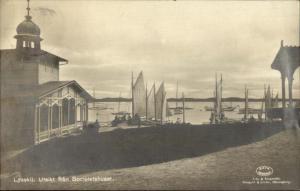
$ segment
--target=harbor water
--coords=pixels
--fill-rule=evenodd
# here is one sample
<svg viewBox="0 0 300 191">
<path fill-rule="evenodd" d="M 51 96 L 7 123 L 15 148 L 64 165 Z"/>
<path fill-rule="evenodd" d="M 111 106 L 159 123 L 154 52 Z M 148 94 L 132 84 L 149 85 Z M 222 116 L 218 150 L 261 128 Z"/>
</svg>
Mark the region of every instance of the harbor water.
<svg viewBox="0 0 300 191">
<path fill-rule="evenodd" d="M 99 103 L 95 103 L 95 105 L 99 109 L 89 109 L 89 121 L 95 121 L 97 118 L 101 123 L 105 123 L 109 124 L 114 118 L 113 113 L 120 111 L 131 113 L 131 102 L 103 102 Z M 193 124 L 200 124 L 209 123 L 209 119 L 212 111 L 206 111 L 204 107 L 213 107 L 213 102 L 185 102 L 185 107 L 190 109 L 185 109 L 185 122 Z M 237 108 L 233 111 L 225 111 L 225 117 L 231 119 L 237 120 L 241 120 L 244 116 L 244 114 L 239 114 L 239 109 L 245 107 L 244 102 L 224 102 L 222 107 L 231 106 Z M 165 119 L 175 123 L 177 120 L 182 121 L 183 115 L 179 114 L 173 115 Z M 249 102 L 247 107 L 254 109 L 260 109 L 262 102 Z M 168 102 L 170 108 L 175 107 L 175 102 Z M 253 118 L 258 118 L 258 114 L 253 114 Z M 178 103 L 178 106 L 181 107 L 181 103 Z M 175 111 L 171 109 L 172 113 Z M 89 106 L 92 107 L 92 105 Z"/>
</svg>

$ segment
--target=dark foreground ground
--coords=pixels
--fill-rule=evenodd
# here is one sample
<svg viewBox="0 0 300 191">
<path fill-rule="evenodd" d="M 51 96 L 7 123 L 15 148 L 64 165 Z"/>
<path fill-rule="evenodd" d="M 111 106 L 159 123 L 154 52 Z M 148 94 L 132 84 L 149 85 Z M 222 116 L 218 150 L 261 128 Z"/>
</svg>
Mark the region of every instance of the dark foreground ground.
<svg viewBox="0 0 300 191">
<path fill-rule="evenodd" d="M 31 148 L 6 162 L 6 166 L 2 170 L 2 175 L 1 188 L 46 189 L 222 189 L 237 189 L 241 188 L 248 189 L 294 189 L 299 188 L 299 130 L 291 129 L 285 130 L 277 124 L 260 126 L 254 124 L 246 126 L 232 125 L 225 128 L 198 127 L 156 128 L 147 128 L 120 130 L 106 132 L 95 135 L 81 135 L 53 140 Z M 250 184 L 253 179 L 259 177 L 255 172 L 256 168 L 263 165 L 272 166 L 274 172 L 270 177 L 291 182 Z M 81 177 L 101 177 L 101 181 L 93 182 L 88 181 L 76 182 L 64 182 L 42 183 L 38 182 L 38 177 L 53 177 L 57 179 L 58 175 L 72 179 L 72 176 Z M 36 183 L 15 183 L 13 177 L 35 177 Z"/>
</svg>

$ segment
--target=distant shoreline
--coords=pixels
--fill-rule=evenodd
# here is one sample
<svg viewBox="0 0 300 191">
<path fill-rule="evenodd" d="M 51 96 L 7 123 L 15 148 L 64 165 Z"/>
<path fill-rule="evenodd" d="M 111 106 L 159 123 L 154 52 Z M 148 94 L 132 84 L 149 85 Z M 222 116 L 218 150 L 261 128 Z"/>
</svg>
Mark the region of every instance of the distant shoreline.
<svg viewBox="0 0 300 191">
<path fill-rule="evenodd" d="M 131 102 L 132 99 L 130 98 L 102 98 L 100 99 L 95 99 L 92 101 L 90 102 Z M 215 98 L 185 98 L 184 101 L 187 102 L 213 102 Z M 222 101 L 225 102 L 243 102 L 246 100 L 243 98 L 233 97 L 229 97 L 227 98 L 223 98 Z M 260 102 L 264 101 L 264 99 L 258 98 L 249 98 L 248 101 L 251 102 Z M 167 101 L 170 102 L 181 102 L 182 100 L 181 98 L 175 99 L 177 98 L 168 98 Z M 300 99 L 293 99 L 293 101 L 300 101 Z M 278 99 L 279 102 L 283 101 L 280 99 Z M 286 102 L 288 102 L 288 99 L 286 99 Z"/>
</svg>

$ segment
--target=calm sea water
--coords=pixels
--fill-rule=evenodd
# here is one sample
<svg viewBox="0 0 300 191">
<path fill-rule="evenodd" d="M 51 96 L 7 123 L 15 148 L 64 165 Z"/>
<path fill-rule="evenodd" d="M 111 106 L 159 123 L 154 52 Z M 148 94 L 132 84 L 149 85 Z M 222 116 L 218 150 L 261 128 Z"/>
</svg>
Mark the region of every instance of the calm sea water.
<svg viewBox="0 0 300 191">
<path fill-rule="evenodd" d="M 104 109 L 96 110 L 89 110 L 89 121 L 94 121 L 98 118 L 101 123 L 110 123 L 114 119 L 114 115 L 112 113 L 116 112 L 121 111 L 131 112 L 131 102 L 121 102 L 120 104 L 117 102 L 104 102 L 102 103 L 96 103 L 96 107 L 97 106 Z M 209 111 L 205 111 L 204 106 L 214 107 L 212 102 L 186 102 L 184 107 L 189 107 L 194 109 L 187 109 L 185 112 L 185 118 L 186 122 L 193 124 L 199 124 L 208 123 L 211 112 Z M 243 118 L 243 114 L 238 114 L 238 107 L 235 111 L 229 112 L 225 112 L 225 115 L 227 118 L 239 120 Z M 230 103 L 225 101 L 222 106 L 239 106 L 240 108 L 244 108 L 244 102 L 234 102 Z M 249 108 L 261 109 L 261 102 L 249 102 Z M 182 114 L 177 115 L 173 115 L 167 119 L 174 122 L 179 118 L 182 122 Z M 169 102 L 169 107 L 175 107 L 175 102 Z M 254 118 L 257 118 L 257 114 L 253 114 Z M 178 106 L 181 106 L 181 103 L 178 103 Z"/>
</svg>

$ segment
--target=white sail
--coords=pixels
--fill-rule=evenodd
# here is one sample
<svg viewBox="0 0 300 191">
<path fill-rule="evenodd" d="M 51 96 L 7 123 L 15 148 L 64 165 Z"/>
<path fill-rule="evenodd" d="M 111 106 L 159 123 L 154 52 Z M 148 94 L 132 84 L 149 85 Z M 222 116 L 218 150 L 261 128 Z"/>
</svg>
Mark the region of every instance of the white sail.
<svg viewBox="0 0 300 191">
<path fill-rule="evenodd" d="M 147 119 L 151 119 L 155 118 L 155 85 L 154 83 L 150 91 L 147 96 Z"/>
<path fill-rule="evenodd" d="M 266 93 L 265 100 L 265 116 L 266 120 L 269 119 L 269 114 L 270 110 L 272 107 L 272 98 L 271 94 L 270 85 L 269 85 Z"/>
<path fill-rule="evenodd" d="M 272 99 L 271 95 L 270 86 L 268 86 L 268 87 L 265 98 L 265 109 L 268 110 L 271 108 L 272 108 Z"/>
<path fill-rule="evenodd" d="M 141 117 L 146 115 L 146 92 L 144 82 L 143 74 L 141 71 L 134 85 L 133 86 L 132 90 L 133 98 L 133 115 L 139 114 L 138 115 Z"/>
<path fill-rule="evenodd" d="M 164 83 L 162 83 L 159 88 L 155 96 L 156 97 L 155 102 L 156 100 L 156 120 L 158 120 L 163 121 L 165 118 L 165 112 L 166 110 L 164 109 L 166 106 L 165 100 L 166 94 L 164 86 Z"/>
</svg>

